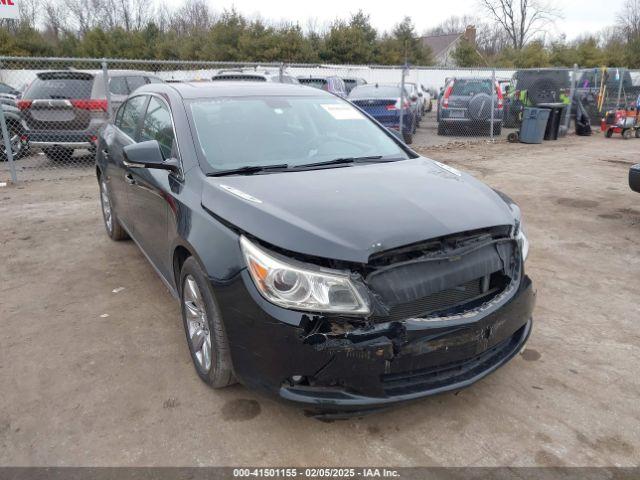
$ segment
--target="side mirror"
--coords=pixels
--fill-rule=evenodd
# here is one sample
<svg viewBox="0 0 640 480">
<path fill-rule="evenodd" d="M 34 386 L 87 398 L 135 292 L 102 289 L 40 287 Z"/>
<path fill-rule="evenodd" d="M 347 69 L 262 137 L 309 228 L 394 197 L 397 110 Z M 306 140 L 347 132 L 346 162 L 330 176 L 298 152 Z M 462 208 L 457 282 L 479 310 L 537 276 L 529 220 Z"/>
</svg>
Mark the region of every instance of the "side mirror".
<svg viewBox="0 0 640 480">
<path fill-rule="evenodd" d="M 179 164 L 177 160 L 173 158 L 165 160 L 159 144 L 156 140 L 147 141 L 133 144 L 124 147 L 124 162 L 126 166 L 134 168 L 146 168 L 161 169 L 175 172 L 179 171 Z"/>
<path fill-rule="evenodd" d="M 640 164 L 636 164 L 630 168 L 629 173 L 629 185 L 632 190 L 640 193 Z"/>
</svg>

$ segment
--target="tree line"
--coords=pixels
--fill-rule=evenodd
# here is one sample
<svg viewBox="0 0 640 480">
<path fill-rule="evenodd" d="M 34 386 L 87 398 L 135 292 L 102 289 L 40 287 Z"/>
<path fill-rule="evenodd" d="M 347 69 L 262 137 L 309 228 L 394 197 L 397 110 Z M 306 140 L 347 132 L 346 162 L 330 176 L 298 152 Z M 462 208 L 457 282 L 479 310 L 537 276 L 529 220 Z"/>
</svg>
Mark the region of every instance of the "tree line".
<svg viewBox="0 0 640 480">
<path fill-rule="evenodd" d="M 379 32 L 372 26 L 368 15 L 361 11 L 321 27 L 311 21 L 304 27 L 297 23 L 276 23 L 260 18 L 250 18 L 232 9 L 218 13 L 212 10 L 206 0 L 188 0 L 178 9 L 170 11 L 164 3 L 159 6 L 147 0 L 21 0 L 19 20 L 0 20 L 0 56 L 46 56 L 204 61 L 369 64 L 398 65 L 406 61 L 413 65 L 427 66 L 435 64 L 433 53 L 425 46 L 410 17 L 406 17 L 389 32 Z M 462 40 L 453 54 L 459 67 L 490 66 L 512 68 L 579 65 L 583 67 L 613 66 L 640 68 L 640 0 L 625 0 L 615 24 L 596 33 L 588 32 L 576 39 L 548 38 L 549 23 L 562 21 L 559 13 L 542 0 L 478 0 L 483 16 L 453 16 L 422 35 L 461 33 L 468 24 L 476 27 L 476 44 Z"/>
<path fill-rule="evenodd" d="M 0 55 L 25 56 L 47 56 L 210 61 L 372 64 L 402 64 L 406 61 L 419 65 L 429 65 L 433 61 L 430 50 L 423 46 L 410 18 L 406 17 L 389 32 L 379 33 L 370 23 L 369 16 L 360 11 L 343 20 L 336 20 L 328 28 L 321 30 L 311 23 L 305 28 L 296 23 L 274 23 L 258 18 L 248 18 L 233 9 L 217 14 L 211 10 L 205 0 L 189 0 L 180 8 L 171 12 L 164 5 L 153 11 L 152 3 L 145 0 L 69 0 L 64 11 L 57 6 L 62 4 L 43 0 L 25 0 L 21 4 L 21 17 L 19 21 L 4 20 L 0 26 Z"/>
</svg>

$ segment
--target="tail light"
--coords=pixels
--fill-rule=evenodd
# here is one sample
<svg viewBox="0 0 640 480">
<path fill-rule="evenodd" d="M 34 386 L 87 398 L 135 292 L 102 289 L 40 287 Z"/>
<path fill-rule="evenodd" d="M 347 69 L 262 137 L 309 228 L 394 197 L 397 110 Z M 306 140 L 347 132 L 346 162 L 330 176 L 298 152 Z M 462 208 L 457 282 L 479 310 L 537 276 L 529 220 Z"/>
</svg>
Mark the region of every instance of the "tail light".
<svg viewBox="0 0 640 480">
<path fill-rule="evenodd" d="M 393 104 L 386 105 L 386 110 L 391 111 L 400 110 L 401 100 L 400 98 Z M 410 108 L 410 102 L 406 99 L 405 98 L 402 108 L 405 109 Z"/>
<path fill-rule="evenodd" d="M 445 90 L 443 97 L 443 100 L 442 105 L 445 109 L 449 107 L 449 98 L 451 94 L 453 89 L 453 85 L 449 84 Z"/>
<path fill-rule="evenodd" d="M 498 83 L 496 83 L 496 86 L 495 86 L 497 94 L 497 107 L 498 109 L 502 109 L 503 107 L 503 96 L 502 92 Z"/>
<path fill-rule="evenodd" d="M 84 110 L 95 111 L 107 112 L 107 100 L 97 99 L 73 99 L 75 100 L 70 100 L 71 104 L 76 108 Z"/>
<path fill-rule="evenodd" d="M 17 103 L 18 108 L 22 111 L 27 109 L 30 108 L 31 104 L 32 104 L 32 100 L 18 100 Z"/>
</svg>

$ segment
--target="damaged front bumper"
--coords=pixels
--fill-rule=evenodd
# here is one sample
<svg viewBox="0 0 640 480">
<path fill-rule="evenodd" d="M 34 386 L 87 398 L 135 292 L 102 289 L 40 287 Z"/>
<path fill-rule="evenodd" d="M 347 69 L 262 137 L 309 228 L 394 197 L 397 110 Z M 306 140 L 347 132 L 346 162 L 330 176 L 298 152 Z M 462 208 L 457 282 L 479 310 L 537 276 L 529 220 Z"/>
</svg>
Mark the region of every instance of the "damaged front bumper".
<svg viewBox="0 0 640 480">
<path fill-rule="evenodd" d="M 392 321 L 344 331 L 330 319 L 284 309 L 267 302 L 259 293 L 245 270 L 230 283 L 214 286 L 224 320 L 236 377 L 248 387 L 265 391 L 309 408 L 327 413 L 362 412 L 469 386 L 506 363 L 521 350 L 531 331 L 535 294 L 530 280 L 524 273 L 508 295 L 470 313 L 454 317 Z M 314 326 L 319 322 L 327 322 L 339 332 L 314 338 Z"/>
</svg>

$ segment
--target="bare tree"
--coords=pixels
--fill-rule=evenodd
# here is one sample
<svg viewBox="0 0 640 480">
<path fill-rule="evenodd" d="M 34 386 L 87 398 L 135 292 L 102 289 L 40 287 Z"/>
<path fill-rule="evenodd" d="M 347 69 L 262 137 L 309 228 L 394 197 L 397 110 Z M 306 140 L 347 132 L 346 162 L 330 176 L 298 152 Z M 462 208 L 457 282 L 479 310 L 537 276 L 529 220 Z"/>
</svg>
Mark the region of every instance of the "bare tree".
<svg viewBox="0 0 640 480">
<path fill-rule="evenodd" d="M 511 46 L 515 49 L 520 50 L 530 40 L 535 36 L 543 32 L 545 27 L 561 16 L 559 12 L 544 0 L 479 0 L 481 6 L 488 13 L 489 17 L 500 25 L 505 31 L 509 38 Z"/>
<path fill-rule="evenodd" d="M 40 0 L 21 0 L 18 5 L 19 7 L 20 19 L 32 27 L 36 28 L 38 21 L 41 5 Z"/>
<path fill-rule="evenodd" d="M 464 32 L 466 27 L 470 25 L 478 26 L 481 23 L 479 19 L 470 15 L 465 15 L 459 16 L 453 15 L 436 26 L 425 31 L 424 35 L 430 36 L 439 35 L 457 34 Z"/>
<path fill-rule="evenodd" d="M 617 20 L 622 30 L 629 40 L 640 37 L 640 0 L 626 0 L 621 10 L 617 16 Z"/>
</svg>

